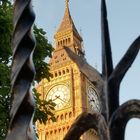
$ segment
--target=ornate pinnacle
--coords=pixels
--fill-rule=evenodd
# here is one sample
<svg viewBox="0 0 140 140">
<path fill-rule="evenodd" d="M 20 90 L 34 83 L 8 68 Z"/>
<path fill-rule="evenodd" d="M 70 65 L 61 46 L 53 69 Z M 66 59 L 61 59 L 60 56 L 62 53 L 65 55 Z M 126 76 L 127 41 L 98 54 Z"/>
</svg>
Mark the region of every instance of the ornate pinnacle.
<svg viewBox="0 0 140 140">
<path fill-rule="evenodd" d="M 67 8 L 69 4 L 69 0 L 65 0 L 65 4 L 66 8 Z"/>
</svg>

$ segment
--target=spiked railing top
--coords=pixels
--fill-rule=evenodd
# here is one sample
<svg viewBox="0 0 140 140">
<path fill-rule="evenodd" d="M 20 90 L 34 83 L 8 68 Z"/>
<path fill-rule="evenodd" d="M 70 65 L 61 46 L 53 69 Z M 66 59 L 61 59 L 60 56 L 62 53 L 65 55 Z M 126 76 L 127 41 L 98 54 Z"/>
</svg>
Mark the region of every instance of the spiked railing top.
<svg viewBox="0 0 140 140">
<path fill-rule="evenodd" d="M 104 77 L 108 78 L 112 72 L 113 70 L 112 54 L 111 50 L 110 39 L 109 30 L 107 16 L 106 4 L 104 0 L 102 0 L 101 3 L 101 28 L 102 44 L 102 73 Z"/>
</svg>

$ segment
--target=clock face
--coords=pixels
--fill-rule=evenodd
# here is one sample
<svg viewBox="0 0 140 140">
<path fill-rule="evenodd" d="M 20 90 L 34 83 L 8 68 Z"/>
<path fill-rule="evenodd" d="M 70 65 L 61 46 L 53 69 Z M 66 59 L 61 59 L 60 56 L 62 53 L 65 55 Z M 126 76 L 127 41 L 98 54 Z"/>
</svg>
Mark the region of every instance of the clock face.
<svg viewBox="0 0 140 140">
<path fill-rule="evenodd" d="M 56 85 L 58 86 L 54 86 L 49 92 L 47 96 L 47 100 L 51 100 L 56 104 L 55 109 L 58 110 L 62 109 L 64 107 L 69 104 L 70 100 L 70 91 L 69 87 L 68 87 L 65 85 Z"/>
<path fill-rule="evenodd" d="M 89 86 L 91 87 L 89 87 L 87 93 L 88 91 L 88 98 L 89 104 L 92 110 L 95 111 L 100 112 L 100 105 L 99 98 L 96 91 L 95 91 L 93 87 Z"/>
</svg>

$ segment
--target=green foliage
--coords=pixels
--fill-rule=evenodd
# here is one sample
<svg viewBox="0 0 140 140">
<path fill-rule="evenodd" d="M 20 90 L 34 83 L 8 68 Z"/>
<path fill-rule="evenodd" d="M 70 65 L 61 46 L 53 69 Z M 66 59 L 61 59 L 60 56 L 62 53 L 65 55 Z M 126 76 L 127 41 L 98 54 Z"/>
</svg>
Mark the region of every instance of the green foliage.
<svg viewBox="0 0 140 140">
<path fill-rule="evenodd" d="M 34 54 L 34 62 L 36 69 L 36 75 L 35 79 L 36 81 L 40 81 L 43 78 L 49 78 L 49 66 L 45 61 L 46 56 L 51 57 L 51 56 L 53 49 L 53 48 L 49 42 L 48 44 L 48 41 L 46 37 L 45 38 L 46 32 L 42 30 L 44 29 L 38 28 L 37 28 L 36 24 L 34 27 L 34 32 L 36 39 L 37 45 L 36 43 L 36 48 Z"/>
<path fill-rule="evenodd" d="M 35 95 L 34 97 L 36 101 L 36 110 L 34 118 L 34 120 L 32 121 L 36 122 L 38 120 L 42 125 L 42 123 L 45 124 L 46 124 L 46 123 L 49 117 L 52 121 L 56 121 L 56 119 L 53 112 L 55 111 L 55 108 L 54 108 L 56 104 L 50 100 L 49 101 L 43 100 L 40 98 L 41 94 L 39 94 L 36 90 L 35 88 L 34 90 L 34 95 Z"/>
<path fill-rule="evenodd" d="M 12 11 L 13 7 L 10 2 L 10 0 L 0 0 L 0 140 L 4 140 L 8 129 L 9 122 L 10 116 L 9 118 L 10 106 L 10 93 L 9 95 L 10 89 L 10 68 L 12 52 L 11 49 L 11 41 L 13 29 L 12 20 Z M 51 57 L 51 52 L 52 54 L 53 49 L 51 45 L 48 41 L 46 37 L 46 32 L 44 32 L 42 28 L 37 28 L 37 26 L 34 26 L 34 33 L 37 41 L 36 48 L 34 54 L 34 61 L 36 69 L 36 75 L 35 79 L 38 83 L 42 78 L 46 77 L 49 78 L 49 65 L 44 61 L 46 57 Z M 40 121 L 40 123 L 44 123 L 45 124 L 49 116 L 50 116 L 53 121 L 55 121 L 55 118 L 53 113 L 55 104 L 53 102 L 49 101 L 41 100 L 39 97 L 41 96 L 34 89 L 35 93 L 36 107 L 36 111 L 34 119 L 34 121 Z"/>
<path fill-rule="evenodd" d="M 12 15 L 12 11 L 11 13 L 12 8 L 11 4 L 6 0 L 3 0 L 0 4 L 0 140 L 2 140 L 5 138 L 7 131 L 7 130 L 9 123 L 9 119 L 10 101 L 10 97 L 8 93 L 9 93 L 10 89 L 10 69 L 8 65 L 8 64 L 10 60 L 11 52 L 10 43 L 12 31 L 12 25 L 11 21 Z"/>
<path fill-rule="evenodd" d="M 9 114 L 10 106 L 10 97 L 8 95 L 4 94 L 2 95 L 0 95 L 0 140 L 4 139 L 7 133 L 7 131 L 9 123 L 10 118 Z M 7 93 L 5 91 L 1 91 L 1 90 L 0 88 L 0 93 Z M 4 89 L 3 87 L 2 89 Z"/>
<path fill-rule="evenodd" d="M 12 9 L 12 5 L 6 0 L 5 1 L 3 0 L 0 5 L 0 63 L 6 63 L 6 65 L 9 61 L 9 59 L 11 55 L 11 50 L 10 46 L 12 30 L 12 11 L 11 13 Z"/>
<path fill-rule="evenodd" d="M 9 122 L 9 118 L 10 102 L 10 98 L 8 94 L 10 90 L 10 81 L 9 74 L 10 72 L 8 66 L 4 64 L 0 64 L 0 140 L 4 139 L 4 138 L 6 135 Z"/>
<path fill-rule="evenodd" d="M 6 88 L 10 86 L 10 75 L 9 77 L 10 73 L 10 70 L 8 66 L 3 63 L 0 63 L 0 85 L 1 87 L 5 87 Z"/>
</svg>

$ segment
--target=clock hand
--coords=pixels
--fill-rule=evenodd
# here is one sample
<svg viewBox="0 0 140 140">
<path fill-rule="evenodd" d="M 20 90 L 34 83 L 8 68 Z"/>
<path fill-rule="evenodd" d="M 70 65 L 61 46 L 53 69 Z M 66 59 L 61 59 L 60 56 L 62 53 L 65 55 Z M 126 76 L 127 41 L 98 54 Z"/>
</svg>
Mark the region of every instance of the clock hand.
<svg viewBox="0 0 140 140">
<path fill-rule="evenodd" d="M 60 98 L 60 96 L 57 98 L 66 103 L 67 103 L 67 102 Z"/>
<path fill-rule="evenodd" d="M 60 96 L 55 95 L 56 98 L 59 98 L 61 96 L 59 95 Z"/>
<path fill-rule="evenodd" d="M 55 94 L 56 99 L 55 97 L 52 101 L 54 101 L 58 98 L 61 97 L 56 95 Z"/>
</svg>

